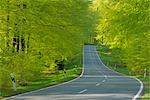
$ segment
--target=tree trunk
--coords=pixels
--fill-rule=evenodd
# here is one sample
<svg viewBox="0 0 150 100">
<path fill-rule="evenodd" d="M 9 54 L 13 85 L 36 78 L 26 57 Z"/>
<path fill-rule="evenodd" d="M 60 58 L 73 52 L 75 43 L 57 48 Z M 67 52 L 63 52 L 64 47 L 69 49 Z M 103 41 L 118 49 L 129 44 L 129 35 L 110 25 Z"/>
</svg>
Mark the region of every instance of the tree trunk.
<svg viewBox="0 0 150 100">
<path fill-rule="evenodd" d="M 20 36 L 18 34 L 17 39 L 17 49 L 16 47 L 17 51 L 18 52 L 19 52 L 20 46 Z"/>
<path fill-rule="evenodd" d="M 9 47 L 9 35 L 10 29 L 9 28 L 10 22 L 9 24 L 10 19 L 9 6 L 9 0 L 7 0 L 6 3 L 6 10 L 7 14 L 6 19 L 7 24 L 5 25 L 7 25 L 6 30 L 6 47 Z"/>
<path fill-rule="evenodd" d="M 27 53 L 30 47 L 30 34 L 28 35 L 27 44 Z"/>
<path fill-rule="evenodd" d="M 21 47 L 22 51 L 25 51 L 25 42 L 24 35 L 22 35 L 21 38 Z"/>
</svg>

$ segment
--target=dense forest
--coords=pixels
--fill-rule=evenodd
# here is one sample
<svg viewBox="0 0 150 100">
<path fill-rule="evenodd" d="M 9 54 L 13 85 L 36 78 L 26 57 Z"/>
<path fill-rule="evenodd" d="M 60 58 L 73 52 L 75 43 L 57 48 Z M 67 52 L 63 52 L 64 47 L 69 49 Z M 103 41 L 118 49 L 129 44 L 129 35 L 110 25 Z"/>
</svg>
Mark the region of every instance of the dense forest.
<svg viewBox="0 0 150 100">
<path fill-rule="evenodd" d="M 118 59 L 117 64 L 119 61 L 119 65 L 123 66 L 127 66 L 128 70 L 133 74 L 140 75 L 144 75 L 142 74 L 148 75 L 150 72 L 150 23 L 149 25 L 150 19 L 150 13 L 149 15 L 150 7 L 149 8 L 150 1 L 148 0 L 93 0 L 92 6 L 91 8 L 99 18 L 95 31 L 97 34 L 97 40 L 99 40 L 101 45 L 107 45 L 109 48 L 109 52 L 114 54 L 112 55 Z M 116 63 L 115 60 L 114 63 Z"/>
<path fill-rule="evenodd" d="M 70 61 L 74 56 L 82 52 L 83 43 L 89 40 L 90 36 L 92 36 L 92 32 L 94 28 L 94 21 L 93 19 L 94 15 L 90 12 L 88 8 L 89 6 L 89 2 L 85 0 L 43 0 L 0 0 L 0 87 L 1 93 L 12 90 L 11 76 L 14 76 L 16 81 L 17 85 L 22 85 L 26 84 L 31 81 L 38 79 L 47 73 L 51 73 L 55 74 L 59 70 L 64 68 L 57 68 L 64 65 L 65 63 Z"/>
<path fill-rule="evenodd" d="M 77 55 L 82 54 L 83 46 L 86 42 L 91 44 L 97 40 L 99 46 L 104 46 L 108 47 L 108 56 L 111 52 L 116 59 L 118 60 L 113 62 L 121 67 L 127 67 L 131 74 L 136 75 L 149 75 L 150 71 L 150 23 L 149 25 L 150 18 L 149 9 L 150 0 L 0 0 L 0 96 L 7 96 L 7 91 L 14 91 L 13 88 L 12 81 L 13 81 L 12 77 L 15 78 L 15 82 L 17 86 L 25 86 L 38 79 L 39 80 L 48 75 L 58 74 L 60 70 L 65 70 L 73 68 L 73 66 L 79 63 L 79 60 L 74 63 L 73 59 L 78 59 Z M 80 58 L 80 63 L 82 63 L 82 58 Z"/>
</svg>

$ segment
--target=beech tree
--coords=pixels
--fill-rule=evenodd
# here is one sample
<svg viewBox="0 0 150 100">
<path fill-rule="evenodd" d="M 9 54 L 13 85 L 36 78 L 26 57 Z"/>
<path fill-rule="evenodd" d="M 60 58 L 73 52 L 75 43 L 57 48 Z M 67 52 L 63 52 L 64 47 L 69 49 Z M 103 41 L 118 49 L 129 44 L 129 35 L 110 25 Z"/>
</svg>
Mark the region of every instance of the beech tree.
<svg viewBox="0 0 150 100">
<path fill-rule="evenodd" d="M 109 45 L 111 49 L 112 48 L 120 48 L 121 52 L 120 55 L 122 56 L 121 59 L 125 63 L 126 63 L 128 67 L 132 72 L 140 74 L 144 74 L 144 69 L 147 69 L 148 72 L 149 70 L 150 62 L 149 64 L 150 56 L 149 58 L 150 50 L 149 52 L 150 46 L 150 38 L 149 33 L 150 33 L 149 29 L 150 27 L 148 21 L 149 23 L 149 5 L 150 1 L 148 0 L 99 0 L 94 0 L 93 3 L 92 7 L 91 7 L 94 12 L 99 14 L 99 21 L 96 28 L 97 36 L 96 38 L 99 40 L 103 39 L 105 45 Z"/>
<path fill-rule="evenodd" d="M 12 86 L 10 76 L 11 73 L 13 73 L 15 77 L 17 85 L 24 85 L 45 75 L 45 71 L 51 71 L 50 69 L 58 71 L 55 68 L 56 64 L 56 60 L 63 61 L 69 61 L 76 54 L 81 52 L 84 41 L 85 41 L 89 38 L 89 34 L 92 34 L 93 26 L 94 25 L 92 13 L 88 10 L 89 5 L 89 1 L 75 0 L 0 0 L 0 47 L 0 89 L 2 94 L 10 90 Z"/>
</svg>

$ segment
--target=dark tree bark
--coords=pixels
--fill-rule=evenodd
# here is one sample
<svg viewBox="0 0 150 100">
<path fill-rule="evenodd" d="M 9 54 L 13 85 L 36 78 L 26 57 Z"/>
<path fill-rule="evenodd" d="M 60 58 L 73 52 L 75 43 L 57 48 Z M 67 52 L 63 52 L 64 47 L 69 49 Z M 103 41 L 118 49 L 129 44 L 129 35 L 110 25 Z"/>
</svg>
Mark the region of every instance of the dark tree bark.
<svg viewBox="0 0 150 100">
<path fill-rule="evenodd" d="M 17 36 L 17 52 L 19 52 L 20 46 L 20 36 Z"/>
<path fill-rule="evenodd" d="M 22 51 L 25 51 L 25 42 L 24 35 L 22 35 L 21 38 L 21 47 Z"/>
<path fill-rule="evenodd" d="M 6 1 L 6 6 L 7 16 L 6 20 L 7 24 L 6 35 L 6 47 L 9 47 L 9 37 L 10 27 L 9 29 L 10 23 L 9 24 L 10 19 L 9 6 L 9 0 Z"/>
<path fill-rule="evenodd" d="M 27 51 L 28 53 L 28 49 L 30 48 L 30 34 L 28 35 L 27 44 Z"/>
</svg>

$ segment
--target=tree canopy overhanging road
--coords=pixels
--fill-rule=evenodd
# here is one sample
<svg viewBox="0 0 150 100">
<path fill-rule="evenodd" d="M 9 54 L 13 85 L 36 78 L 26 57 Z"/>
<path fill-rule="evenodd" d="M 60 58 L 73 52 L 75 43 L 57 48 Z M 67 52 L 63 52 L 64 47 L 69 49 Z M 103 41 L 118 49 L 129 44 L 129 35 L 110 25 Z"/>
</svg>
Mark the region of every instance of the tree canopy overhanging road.
<svg viewBox="0 0 150 100">
<path fill-rule="evenodd" d="M 137 79 L 127 76 L 123 75 L 108 68 L 103 64 L 98 55 L 96 50 L 96 46 L 90 45 L 86 45 L 84 46 L 83 57 L 83 61 L 84 69 L 82 75 L 78 78 L 65 84 L 57 85 L 59 86 L 50 87 L 32 92 L 27 93 L 13 97 L 8 98 L 7 100 L 135 100 L 138 98 L 139 98 L 142 88 L 142 84 Z M 139 92 L 140 90 L 140 94 Z"/>
<path fill-rule="evenodd" d="M 64 99 L 70 98 L 79 99 L 75 97 L 84 98 L 91 98 L 95 97 L 103 99 L 108 99 L 109 97 L 121 99 L 121 97 L 124 99 L 129 98 L 134 100 L 141 94 L 144 82 L 144 89 L 142 99 L 150 100 L 150 26 L 148 22 L 150 22 L 149 13 L 149 8 L 150 0 L 0 0 L 0 99 L 34 90 L 38 90 L 39 91 L 27 93 L 17 98 L 26 98 L 30 97 L 34 99 L 42 96 L 36 95 L 36 94 L 40 93 L 45 96 L 46 95 L 52 99 L 58 99 L 60 97 L 64 97 Z M 41 88 L 59 84 L 73 79 L 80 75 L 82 68 L 82 49 L 85 44 L 93 44 L 97 45 L 97 50 L 101 58 L 100 60 L 96 51 L 96 46 L 88 45 L 84 46 L 84 68 L 82 76 L 74 81 L 68 82 L 65 84 L 44 89 Z M 109 68 L 108 69 L 103 63 L 105 63 Z M 128 77 L 130 76 L 135 76 L 136 78 Z M 43 91 L 49 91 L 48 94 Z M 110 68 L 115 71 L 110 70 Z M 58 95 L 56 95 L 58 90 Z"/>
</svg>

